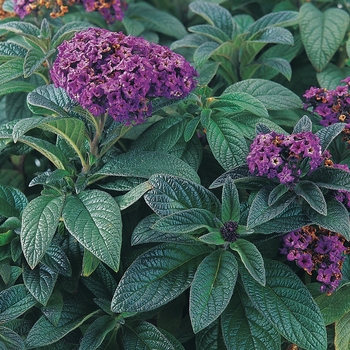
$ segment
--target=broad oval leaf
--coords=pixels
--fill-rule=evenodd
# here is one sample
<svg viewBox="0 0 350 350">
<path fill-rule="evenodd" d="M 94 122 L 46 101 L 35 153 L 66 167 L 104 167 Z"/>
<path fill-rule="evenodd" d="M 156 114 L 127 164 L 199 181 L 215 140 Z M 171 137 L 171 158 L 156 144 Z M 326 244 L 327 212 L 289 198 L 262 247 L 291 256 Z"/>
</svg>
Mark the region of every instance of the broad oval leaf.
<svg viewBox="0 0 350 350">
<path fill-rule="evenodd" d="M 265 260 L 266 276 L 266 286 L 264 287 L 254 280 L 245 269 L 240 269 L 240 272 L 245 290 L 253 304 L 276 329 L 289 341 L 303 348 L 310 350 L 327 350 L 327 337 L 325 325 L 320 311 L 306 287 L 298 277 L 291 269 L 281 262 L 269 260 Z"/>
<path fill-rule="evenodd" d="M 9 328 L 2 326 L 0 326 L 0 348 L 1 346 L 1 342 L 6 345 L 5 346 L 5 350 L 25 350 L 26 348 L 24 343 L 21 337 L 15 332 Z"/>
<path fill-rule="evenodd" d="M 232 178 L 227 178 L 224 183 L 222 195 L 222 222 L 232 221 L 239 222 L 240 218 L 240 207 L 239 194 L 237 189 Z"/>
<path fill-rule="evenodd" d="M 113 197 L 106 192 L 95 190 L 81 192 L 78 196 L 72 195 L 67 198 L 62 213 L 63 220 L 68 231 L 88 250 L 98 258 L 116 271 L 119 269 L 120 256 L 122 236 L 122 224 L 120 210 Z"/>
<path fill-rule="evenodd" d="M 20 57 L 21 58 L 15 58 L 8 61 L 0 66 L 0 84 L 2 84 L 6 83 L 23 75 L 23 69 L 24 59 Z"/>
<path fill-rule="evenodd" d="M 1 42 L 0 45 L 0 61 L 18 57 L 20 57 L 24 58 L 27 52 L 27 49 L 15 43 L 11 42 Z"/>
<path fill-rule="evenodd" d="M 221 214 L 221 205 L 218 199 L 214 194 L 204 187 L 196 183 L 174 176 L 162 174 L 157 174 L 150 177 L 149 181 L 153 188 L 145 194 L 144 198 L 146 202 L 154 212 L 161 216 L 166 216 L 177 212 L 183 210 L 194 208 L 205 209 L 219 217 Z"/>
<path fill-rule="evenodd" d="M 20 237 L 23 251 L 23 253 L 30 267 L 33 268 L 37 265 L 44 255 L 51 243 L 51 241 L 56 231 L 60 218 L 65 199 L 64 195 L 60 197 L 46 196 L 39 196 L 30 202 L 24 210 L 22 220 L 22 229 Z"/>
<path fill-rule="evenodd" d="M 24 194 L 19 190 L 15 188 L 8 186 L 4 186 L 0 185 L 0 217 L 3 216 L 8 218 L 11 217 L 20 217 L 24 209 L 27 205 L 28 201 Z"/>
<path fill-rule="evenodd" d="M 311 3 L 305 3 L 300 7 L 299 25 L 301 36 L 307 56 L 316 70 L 321 71 L 329 62 L 341 44 L 349 24 L 349 16 L 346 11 L 336 8 L 330 8 L 322 12 L 316 6 Z"/>
<path fill-rule="evenodd" d="M 216 42 L 210 41 L 208 41 L 199 46 L 195 51 L 193 55 L 193 59 L 196 65 L 196 66 L 200 67 L 204 65 L 204 64 L 216 51 L 220 46 L 220 44 Z"/>
<path fill-rule="evenodd" d="M 190 305 L 189 307 L 190 317 L 194 333 L 198 333 L 217 319 L 225 309 L 229 302 L 232 296 L 238 275 L 238 265 L 236 260 L 231 252 L 223 250 L 216 250 L 204 259 L 198 267 L 193 280 L 190 291 Z"/>
<path fill-rule="evenodd" d="M 334 344 L 336 349 L 343 350 L 347 350 L 349 349 L 350 339 L 350 312 L 348 312 L 341 318 L 336 322 L 335 323 L 335 335 Z"/>
<path fill-rule="evenodd" d="M 317 186 L 335 190 L 343 190 L 350 191 L 350 172 L 343 169 L 334 168 L 330 167 L 321 167 L 316 169 L 308 176 L 308 180 L 314 182 Z"/>
<path fill-rule="evenodd" d="M 325 151 L 329 146 L 335 137 L 339 135 L 342 132 L 346 125 L 345 123 L 336 123 L 329 126 L 323 128 L 316 132 L 316 136 L 320 139 L 320 143 L 322 151 Z"/>
<path fill-rule="evenodd" d="M 306 132 L 312 132 L 312 122 L 308 116 L 304 115 L 297 123 L 294 127 L 292 132 L 293 134 L 297 133 Z"/>
<path fill-rule="evenodd" d="M 209 248 L 201 244 L 183 245 L 179 245 L 172 243 L 165 243 L 151 249 L 137 258 L 126 271 L 119 283 L 112 300 L 111 308 L 113 312 L 141 312 L 155 309 L 167 303 L 175 298 L 187 289 L 192 282 L 195 272 L 199 263 L 204 256 L 210 252 Z"/>
</svg>

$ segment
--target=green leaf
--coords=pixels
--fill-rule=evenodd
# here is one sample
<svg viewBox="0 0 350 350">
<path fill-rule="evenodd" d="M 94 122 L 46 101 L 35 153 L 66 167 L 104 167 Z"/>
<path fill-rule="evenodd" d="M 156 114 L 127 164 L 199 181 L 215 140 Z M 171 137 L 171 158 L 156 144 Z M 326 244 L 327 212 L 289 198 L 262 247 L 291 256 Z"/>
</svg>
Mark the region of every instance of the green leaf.
<svg viewBox="0 0 350 350">
<path fill-rule="evenodd" d="M 335 335 L 334 344 L 336 349 L 343 350 L 347 350 L 349 349 L 350 339 L 350 312 L 347 312 L 341 319 L 336 322 L 335 323 Z"/>
<path fill-rule="evenodd" d="M 187 143 L 192 138 L 196 131 L 199 123 L 200 119 L 199 117 L 194 117 L 196 118 L 191 119 L 186 125 L 184 132 L 184 139 Z"/>
<path fill-rule="evenodd" d="M 218 69 L 220 65 L 220 62 L 206 62 L 203 66 L 199 67 L 196 69 L 199 75 L 198 78 L 198 84 L 203 86 L 208 85 L 217 73 Z"/>
<path fill-rule="evenodd" d="M 27 98 L 27 102 L 30 109 L 33 113 L 40 114 L 55 114 L 65 117 L 69 117 L 68 112 L 73 108 L 75 104 L 72 99 L 68 96 L 65 90 L 61 88 L 55 88 L 54 85 L 46 85 L 37 88 L 28 94 Z"/>
<path fill-rule="evenodd" d="M 41 316 L 32 327 L 26 339 L 26 346 L 29 348 L 35 348 L 52 344 L 61 339 L 72 331 L 80 326 L 87 320 L 99 311 L 95 311 L 90 313 L 86 310 L 86 305 L 82 306 L 76 299 L 67 299 L 64 303 L 60 320 L 57 325 L 52 324 L 45 316 Z"/>
<path fill-rule="evenodd" d="M 80 343 L 79 350 L 94 350 L 98 348 L 102 343 L 107 334 L 113 330 L 117 323 L 116 318 L 108 315 L 103 315 L 98 318 L 89 326 L 84 335 Z"/>
<path fill-rule="evenodd" d="M 33 36 L 40 37 L 40 30 L 34 25 L 33 24 L 21 21 L 11 21 L 13 22 L 9 22 L 1 24 L 0 25 L 0 29 L 9 31 L 20 35 L 24 34 L 25 35 L 29 35 Z"/>
<path fill-rule="evenodd" d="M 0 87 L 0 96 L 17 92 L 30 92 L 36 88 L 36 85 L 24 81 L 20 81 L 14 80 L 16 81 L 12 81 L 2 84 Z"/>
<path fill-rule="evenodd" d="M 63 303 L 63 297 L 61 293 L 55 291 L 51 294 L 50 298 L 47 303 L 46 306 L 41 307 L 42 312 L 52 324 L 57 325 L 60 319 L 62 313 Z"/>
<path fill-rule="evenodd" d="M 226 33 L 229 38 L 231 38 L 233 33 L 233 29 L 232 16 L 228 10 L 218 5 L 207 2 L 199 1 L 195 1 L 190 4 L 189 7 L 190 10 L 203 18 L 211 25 L 220 29 L 225 33 Z"/>
<path fill-rule="evenodd" d="M 336 123 L 329 126 L 323 128 L 316 132 L 316 136 L 320 139 L 320 144 L 323 152 L 324 151 L 329 148 L 329 146 L 336 136 L 338 136 L 345 127 L 345 123 Z"/>
<path fill-rule="evenodd" d="M 345 67 L 340 68 L 331 62 L 327 64 L 327 65 L 321 72 L 316 73 L 317 80 L 320 86 L 329 90 L 333 90 L 337 88 L 336 87 L 340 85 L 340 81 L 345 77 L 350 76 L 350 67 L 345 66 Z M 346 42 L 350 44 L 350 41 L 349 40 Z"/>
<path fill-rule="evenodd" d="M 309 117 L 305 115 L 297 122 L 297 123 L 293 129 L 292 133 L 309 132 L 313 131 L 312 130 L 312 123 Z"/>
<path fill-rule="evenodd" d="M 144 198 L 146 202 L 154 212 L 161 216 L 166 216 L 177 212 L 183 210 L 194 208 L 205 209 L 219 217 L 221 214 L 221 205 L 216 196 L 204 187 L 198 184 L 181 178 L 163 174 L 157 174 L 150 177 L 149 181 L 153 188 L 145 194 Z"/>
<path fill-rule="evenodd" d="M 336 232 L 344 236 L 346 240 L 350 240 L 350 227 L 349 214 L 345 206 L 334 198 L 327 198 L 327 216 L 322 215 L 315 211 L 309 208 L 305 208 L 305 212 L 313 223 L 331 231 Z"/>
<path fill-rule="evenodd" d="M 176 50 L 176 49 L 185 47 L 190 48 L 196 48 L 207 42 L 207 38 L 202 35 L 194 34 L 189 34 L 191 35 L 186 35 L 186 36 L 179 40 L 174 41 L 170 46 L 171 51 L 172 50 Z"/>
<path fill-rule="evenodd" d="M 190 317 L 194 333 L 198 333 L 217 319 L 225 309 L 229 302 L 233 293 L 234 287 L 236 283 L 238 272 L 238 265 L 233 255 L 228 251 L 220 250 L 216 250 L 204 259 L 198 267 L 193 280 L 190 291 L 190 305 L 189 307 Z"/>
<path fill-rule="evenodd" d="M 268 117 L 268 112 L 266 108 L 263 103 L 256 98 L 250 94 L 245 92 L 234 92 L 230 93 L 225 93 L 220 96 L 215 98 L 213 103 L 209 107 L 221 110 L 228 111 L 232 107 L 238 106 L 242 110 L 246 110 L 258 116 L 264 117 Z"/>
<path fill-rule="evenodd" d="M 24 58 L 26 56 L 27 50 L 27 49 L 13 42 L 1 42 L 0 45 L 0 61 L 6 61 L 13 58 L 20 57 Z"/>
<path fill-rule="evenodd" d="M 227 178 L 225 182 L 223 187 L 222 198 L 222 222 L 231 221 L 239 222 L 240 216 L 240 206 L 239 195 L 236 187 L 233 180 L 231 178 Z"/>
<path fill-rule="evenodd" d="M 2 326 L 0 326 L 0 344 L 1 342 L 5 345 L 4 349 L 9 350 L 25 350 L 26 348 L 24 343 L 22 339 L 17 333 L 10 329 L 6 327 Z"/>
<path fill-rule="evenodd" d="M 225 170 L 228 170 L 245 162 L 245 159 L 249 152 L 247 144 L 242 134 L 231 120 L 223 117 L 216 118 L 211 118 L 207 130 L 207 139 L 214 156 Z"/>
<path fill-rule="evenodd" d="M 84 253 L 82 267 L 82 276 L 87 277 L 91 275 L 96 269 L 98 266 L 100 262 L 100 260 L 88 250 L 84 248 Z"/>
<path fill-rule="evenodd" d="M 240 269 L 240 272 L 245 290 L 254 305 L 262 314 L 281 334 L 287 340 L 303 348 L 311 350 L 327 350 L 327 339 L 325 325 L 320 311 L 306 287 L 295 273 L 291 269 L 281 262 L 269 260 L 265 260 L 266 276 L 266 286 L 264 287 L 252 278 L 250 274 L 244 269 Z"/>
<path fill-rule="evenodd" d="M 23 73 L 24 71 L 24 78 L 27 78 L 31 76 L 37 70 L 41 68 L 39 67 L 43 68 L 42 65 L 47 59 L 49 57 L 55 53 L 55 50 L 50 50 L 48 53 L 44 54 L 41 50 L 34 48 L 29 50 L 28 51 L 24 60 Z"/>
<path fill-rule="evenodd" d="M 51 241 L 55 233 L 61 216 L 61 212 L 64 204 L 65 198 L 64 196 L 59 197 L 47 196 L 40 196 L 29 202 L 23 213 L 22 224 L 22 230 L 20 235 L 23 253 L 30 267 L 33 268 L 37 265 L 44 255 L 51 243 Z"/>
<path fill-rule="evenodd" d="M 95 190 L 81 192 L 78 196 L 71 195 L 67 198 L 63 209 L 62 216 L 66 227 L 70 233 L 74 236 L 77 241 L 98 258 L 116 271 L 119 269 L 120 255 L 122 236 L 121 238 L 122 226 L 120 210 L 113 198 L 106 192 Z"/>
<path fill-rule="evenodd" d="M 327 215 L 327 204 L 323 194 L 319 187 L 311 181 L 305 180 L 301 181 L 295 186 L 294 191 L 297 195 L 302 197 L 312 208 L 322 215 Z"/>
<path fill-rule="evenodd" d="M 22 276 L 25 285 L 30 292 L 35 298 L 39 302 L 43 305 L 46 305 L 51 295 L 57 280 L 58 274 L 41 263 L 32 270 L 28 267 L 24 268 Z"/>
<path fill-rule="evenodd" d="M 197 25 L 189 27 L 188 30 L 190 32 L 201 34 L 221 44 L 227 41 L 229 41 L 229 38 L 225 32 L 224 32 L 220 29 L 211 25 L 206 25 L 201 24 L 203 25 Z"/>
<path fill-rule="evenodd" d="M 55 244 L 52 244 L 47 248 L 46 253 L 41 261 L 41 262 L 53 271 L 58 273 L 64 276 L 70 277 L 72 274 L 72 268 L 69 260 L 67 256 L 63 250 L 60 246 Z"/>
<path fill-rule="evenodd" d="M 224 239 L 220 231 L 218 229 L 217 231 L 211 232 L 208 233 L 203 235 L 198 238 L 201 242 L 208 244 L 219 245 L 219 246 L 224 245 L 227 243 Z"/>
<path fill-rule="evenodd" d="M 174 156 L 168 153 L 157 151 L 136 151 L 134 152 L 129 152 L 118 155 L 115 159 L 106 164 L 96 173 L 92 176 L 96 177 L 101 176 L 105 177 L 110 176 L 140 177 L 146 179 L 147 179 L 154 174 L 163 173 L 183 177 L 195 182 L 199 182 L 199 178 L 195 170 L 185 162 Z"/>
<path fill-rule="evenodd" d="M 308 176 L 308 180 L 312 181 L 319 187 L 323 187 L 328 189 L 339 190 L 343 190 L 350 191 L 350 173 L 343 169 L 334 168 L 330 167 L 321 167 L 316 169 Z"/>
<path fill-rule="evenodd" d="M 127 208 L 136 202 L 148 191 L 153 188 L 149 182 L 144 182 L 139 185 L 138 185 L 125 194 L 117 197 L 115 197 L 115 199 L 118 204 L 120 208 L 120 210 L 123 210 Z"/>
<path fill-rule="evenodd" d="M 0 83 L 3 84 L 8 82 L 21 76 L 23 76 L 23 71 L 24 59 L 22 58 L 15 58 L 11 60 L 4 63 L 0 66 Z"/>
<path fill-rule="evenodd" d="M 15 319 L 33 307 L 37 302 L 33 296 L 29 292 L 26 287 L 22 284 L 16 284 L 16 285 L 6 289 L 6 290 L 0 292 L 0 323 L 8 322 Z"/>
<path fill-rule="evenodd" d="M 276 43 L 281 44 L 292 45 L 294 44 L 294 40 L 293 36 L 290 31 L 284 28 L 278 27 L 270 27 L 260 31 L 259 33 L 252 38 L 246 43 L 259 43 L 257 42 L 266 43 Z"/>
<path fill-rule="evenodd" d="M 289 191 L 288 187 L 284 184 L 279 184 L 271 190 L 271 191 L 268 198 L 268 205 L 270 206 L 274 204 L 279 198 Z"/>
<path fill-rule="evenodd" d="M 19 190 L 13 187 L 0 185 L 0 215 L 8 218 L 11 217 L 20 217 L 24 209 L 27 205 L 28 201 L 24 194 Z"/>
<path fill-rule="evenodd" d="M 247 223 L 247 228 L 253 228 L 266 222 L 274 218 L 278 215 L 284 210 L 295 200 L 296 196 L 294 193 L 288 193 L 277 200 L 273 205 L 269 206 L 268 204 L 268 200 L 271 189 L 270 187 L 264 187 L 258 192 L 253 201 L 249 213 Z"/>
<path fill-rule="evenodd" d="M 201 260 L 210 250 L 206 246 L 197 244 L 187 245 L 182 244 L 181 246 L 173 243 L 165 243 L 151 249 L 137 258 L 133 263 L 126 271 L 119 283 L 112 300 L 111 310 L 116 313 L 125 312 L 141 312 L 155 309 L 167 303 L 175 298 L 187 289 L 191 284 L 198 265 Z"/>
<path fill-rule="evenodd" d="M 202 67 L 206 62 L 216 51 L 220 46 L 220 44 L 216 42 L 208 41 L 199 46 L 195 51 L 193 55 L 193 59 L 196 66 L 197 67 Z"/>
<path fill-rule="evenodd" d="M 283 86 L 275 82 L 267 80 L 261 79 L 247 79 L 234 84 L 230 86 L 224 90 L 223 94 L 229 93 L 240 92 L 244 92 L 250 94 L 264 104 L 265 108 L 269 110 L 281 110 L 298 108 L 302 108 L 302 102 L 300 98 L 295 94 L 291 91 Z"/>
<path fill-rule="evenodd" d="M 124 346 L 125 350 L 155 350 L 153 349 L 162 350 L 177 350 L 172 344 L 169 339 L 152 324 L 144 321 L 135 321 L 131 325 L 127 324 L 124 329 Z"/>
<path fill-rule="evenodd" d="M 299 14 L 299 25 L 301 36 L 307 56 L 314 67 L 318 71 L 322 71 L 331 59 L 341 44 L 349 24 L 349 16 L 346 11 L 336 8 L 330 8 L 322 12 L 312 3 L 306 3 L 301 6 Z M 333 20 L 337 17 L 337 21 Z"/>
<path fill-rule="evenodd" d="M 210 230 L 213 228 L 219 228 L 222 224 L 216 216 L 207 210 L 205 209 L 191 208 L 193 209 L 184 210 L 174 213 L 162 218 L 155 223 L 152 227 L 152 229 L 166 233 L 196 233 L 195 230 L 206 228 L 204 229 Z"/>
<path fill-rule="evenodd" d="M 350 305 L 349 292 L 350 286 L 345 286 L 335 291 L 330 295 L 323 293 L 315 298 L 317 304 L 321 311 L 325 324 L 329 325 L 337 321 L 347 313 L 350 311 Z"/>
<path fill-rule="evenodd" d="M 272 325 L 255 307 L 242 288 L 237 288 L 228 306 L 221 316 L 221 326 L 224 340 L 228 350 L 240 349 L 249 350 L 280 350 L 281 346 L 281 341 L 279 333 L 277 331 Z"/>
<path fill-rule="evenodd" d="M 244 239 L 238 239 L 237 241 L 230 244 L 230 248 L 238 253 L 245 267 L 250 274 L 257 282 L 263 286 L 265 286 L 266 282 L 265 273 L 264 261 L 262 255 L 254 244 Z"/>
</svg>

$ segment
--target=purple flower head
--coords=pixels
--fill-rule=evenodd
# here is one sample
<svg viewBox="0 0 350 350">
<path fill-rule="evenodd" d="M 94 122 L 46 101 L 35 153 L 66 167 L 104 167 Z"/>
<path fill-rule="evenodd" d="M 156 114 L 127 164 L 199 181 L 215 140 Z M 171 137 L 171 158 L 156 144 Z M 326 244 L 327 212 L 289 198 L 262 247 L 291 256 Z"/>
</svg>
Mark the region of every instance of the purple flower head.
<svg viewBox="0 0 350 350">
<path fill-rule="evenodd" d="M 247 157 L 247 161 L 250 172 L 258 176 L 266 176 L 269 178 L 277 178 L 281 184 L 285 184 L 291 187 L 298 181 L 301 173 L 299 166 L 304 159 L 309 158 L 310 172 L 320 166 L 323 160 L 319 137 L 310 132 L 302 132 L 290 135 L 278 134 L 274 132 L 269 133 L 257 135 L 250 148 L 250 152 Z"/>
<path fill-rule="evenodd" d="M 121 21 L 124 17 L 124 13 L 127 8 L 127 4 L 122 0 L 114 0 L 110 1 L 106 0 L 81 0 L 81 1 L 85 8 L 87 12 L 97 11 L 101 13 L 106 21 L 106 22 L 110 24 L 117 20 L 117 21 Z"/>
<path fill-rule="evenodd" d="M 239 234 L 237 233 L 238 223 L 234 221 L 228 221 L 224 223 L 224 224 L 220 229 L 220 231 L 225 241 L 230 242 L 234 242 L 239 238 Z"/>
<path fill-rule="evenodd" d="M 152 111 L 151 100 L 158 97 L 174 98 L 176 99 L 186 97 L 194 88 L 196 84 L 194 78 L 197 74 L 193 67 L 180 55 L 173 52 L 168 48 L 149 42 L 142 38 L 125 35 L 121 32 L 117 33 L 98 28 L 90 28 L 76 34 L 71 40 L 63 42 L 58 48 L 58 54 L 50 72 L 52 80 L 56 87 L 64 88 L 70 97 L 96 116 L 106 112 L 116 121 L 125 123 L 126 125 L 143 123 Z M 170 69 L 164 69 L 164 60 L 166 65 Z M 177 87 L 171 86 L 170 82 L 174 83 Z"/>
</svg>

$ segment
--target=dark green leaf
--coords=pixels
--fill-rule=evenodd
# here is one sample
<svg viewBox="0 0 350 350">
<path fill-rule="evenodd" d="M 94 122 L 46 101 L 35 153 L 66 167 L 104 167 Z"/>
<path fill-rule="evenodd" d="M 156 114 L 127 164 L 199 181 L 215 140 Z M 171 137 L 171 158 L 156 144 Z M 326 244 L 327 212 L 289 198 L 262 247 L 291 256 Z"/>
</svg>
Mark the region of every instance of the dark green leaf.
<svg viewBox="0 0 350 350">
<path fill-rule="evenodd" d="M 23 253 L 31 268 L 34 268 L 42 258 L 48 248 L 55 233 L 61 216 L 61 212 L 64 204 L 65 199 L 63 196 L 59 197 L 45 196 L 39 196 L 30 202 L 26 207 L 23 213 L 21 239 Z"/>
<path fill-rule="evenodd" d="M 73 21 L 73 22 L 70 21 L 58 29 L 52 38 L 52 48 L 56 48 L 58 46 L 65 40 L 70 40 L 76 32 L 92 27 L 94 26 L 90 23 L 86 22 Z"/>
<path fill-rule="evenodd" d="M 66 227 L 71 234 L 88 250 L 98 258 L 116 271 L 118 270 L 120 258 L 122 225 L 120 210 L 113 198 L 106 192 L 95 190 L 81 192 L 78 196 L 71 196 L 67 197 L 65 205 L 63 209 L 62 216 Z"/>
<path fill-rule="evenodd" d="M 188 30 L 190 32 L 201 34 L 221 44 L 227 41 L 229 41 L 229 38 L 225 32 L 224 32 L 220 29 L 211 25 L 206 25 L 201 24 L 203 25 L 197 25 L 189 27 Z"/>
<path fill-rule="evenodd" d="M 222 222 L 231 221 L 239 222 L 240 216 L 240 206 L 239 195 L 236 187 L 233 180 L 231 178 L 227 178 L 225 182 L 223 187 L 222 198 Z"/>
<path fill-rule="evenodd" d="M 309 117 L 305 115 L 298 121 L 298 122 L 293 129 L 293 134 L 303 132 L 311 132 L 312 130 L 312 123 Z"/>
<path fill-rule="evenodd" d="M 234 257 L 231 252 L 222 250 L 216 250 L 203 260 L 198 267 L 193 280 L 190 291 L 190 305 L 189 309 L 191 321 L 194 333 L 198 333 L 218 318 L 225 309 L 231 298 L 237 278 L 238 272 L 238 265 Z"/>
<path fill-rule="evenodd" d="M 195 183 L 181 178 L 168 175 L 159 174 L 159 175 L 152 175 L 149 181 L 153 188 L 145 194 L 144 198 L 146 202 L 151 208 L 155 212 L 159 215 L 166 216 L 174 213 L 178 211 L 194 208 L 205 209 L 219 217 L 221 214 L 221 205 L 216 196 L 204 187 Z"/>
<path fill-rule="evenodd" d="M 196 349 L 207 350 L 222 349 L 226 349 L 220 329 L 220 324 L 219 320 L 217 320 L 213 322 L 207 327 L 200 332 L 196 334 Z"/>
<path fill-rule="evenodd" d="M 63 298 L 61 293 L 55 291 L 51 294 L 50 298 L 47 303 L 46 306 L 41 307 L 41 310 L 43 313 L 52 324 L 57 325 L 60 319 L 62 313 L 63 303 Z"/>
<path fill-rule="evenodd" d="M 300 7 L 299 26 L 302 40 L 308 57 L 314 67 L 317 71 L 321 71 L 329 62 L 341 44 L 347 29 L 349 22 L 349 16 L 346 11 L 336 8 L 329 8 L 322 13 L 316 6 L 311 3 L 305 3 Z M 335 17 L 338 21 L 333 21 Z"/>
<path fill-rule="evenodd" d="M 253 304 L 272 325 L 289 341 L 303 348 L 311 350 L 327 350 L 327 339 L 325 325 L 320 311 L 309 292 L 305 286 L 294 272 L 284 264 L 277 261 L 265 260 L 266 276 L 266 286 L 264 287 L 254 280 L 245 269 L 240 269 L 240 272 L 245 290 Z"/>
<path fill-rule="evenodd" d="M 0 29 L 10 31 L 19 35 L 24 34 L 30 35 L 38 37 L 40 36 L 40 30 L 34 25 L 33 24 L 21 21 L 12 21 L 14 22 L 10 22 L 4 23 L 0 25 Z"/>
<path fill-rule="evenodd" d="M 335 137 L 340 134 L 343 129 L 344 129 L 346 124 L 342 123 L 336 123 L 329 126 L 323 128 L 316 132 L 316 135 L 320 140 L 322 151 L 325 151 L 329 146 Z"/>
<path fill-rule="evenodd" d="M 320 72 L 317 73 L 316 76 L 320 86 L 329 90 L 337 89 L 335 88 L 340 85 L 340 81 L 345 77 L 350 76 L 350 67 L 346 66 L 341 68 L 336 65 L 333 63 L 328 63 L 326 67 Z M 350 42 L 348 39 L 347 44 L 349 47 Z M 331 124 L 334 125 L 336 124 Z"/>
<path fill-rule="evenodd" d="M 221 45 L 216 42 L 208 41 L 199 46 L 195 51 L 193 55 L 193 59 L 196 66 L 201 67 L 205 64 L 208 59 L 213 55 L 220 46 Z"/>
<path fill-rule="evenodd" d="M 327 215 L 327 204 L 323 194 L 319 187 L 311 181 L 305 180 L 301 181 L 295 186 L 294 191 L 297 195 L 302 197 L 312 208 L 322 215 Z"/>
<path fill-rule="evenodd" d="M 194 48 L 198 47 L 207 42 L 207 38 L 201 35 L 193 34 L 189 34 L 191 35 L 187 35 L 181 39 L 173 42 L 170 46 L 171 50 L 175 50 L 179 48 L 187 47 Z"/>
<path fill-rule="evenodd" d="M 210 250 L 203 245 L 181 245 L 180 248 L 177 244 L 167 243 L 158 246 L 139 256 L 127 270 L 120 281 L 113 297 L 111 307 L 113 312 L 139 312 L 153 310 L 167 303 L 175 298 L 187 289 L 190 285 L 194 277 L 195 271 L 200 261 Z"/>
<path fill-rule="evenodd" d="M 278 199 L 286 193 L 287 193 L 289 189 L 288 188 L 285 184 L 279 184 L 271 190 L 271 191 L 268 198 L 268 205 L 270 206 L 274 204 Z"/>
<path fill-rule="evenodd" d="M 118 204 L 120 208 L 120 210 L 123 210 L 130 206 L 139 200 L 148 190 L 152 189 L 152 185 L 148 182 L 144 182 L 139 185 L 138 185 L 125 194 L 117 197 L 115 197 L 115 199 Z"/>
<path fill-rule="evenodd" d="M 100 264 L 100 260 L 89 251 L 88 250 L 84 248 L 83 262 L 82 265 L 82 276 L 87 277 L 91 275 L 96 269 L 99 265 Z"/>
<path fill-rule="evenodd" d="M 11 81 L 7 83 L 2 84 L 0 87 L 0 96 L 17 92 L 30 92 L 36 88 L 36 85 L 24 81 L 14 80 L 16 81 Z"/>
<path fill-rule="evenodd" d="M 10 329 L 6 327 L 2 326 L 0 326 L 0 343 L 2 342 L 5 346 L 4 350 L 25 350 L 26 348 L 24 343 L 22 339 L 17 333 Z"/>
<path fill-rule="evenodd" d="M 254 43 L 258 42 L 267 43 L 277 43 L 281 44 L 292 45 L 294 44 L 294 40 L 293 36 L 290 31 L 284 28 L 278 27 L 270 27 L 260 31 L 256 36 L 249 40 L 249 43 Z"/>
<path fill-rule="evenodd" d="M 238 253 L 245 267 L 250 274 L 257 282 L 263 286 L 265 286 L 266 281 L 265 274 L 264 260 L 261 254 L 257 248 L 254 244 L 244 239 L 239 239 L 235 242 L 230 244 L 230 248 Z"/>
<path fill-rule="evenodd" d="M 44 67 L 42 65 L 47 59 L 49 57 L 55 53 L 55 50 L 51 50 L 46 54 L 44 54 L 41 50 L 34 48 L 29 50 L 28 51 L 24 60 L 24 64 L 23 68 L 24 78 L 27 78 L 31 76 L 37 70 Z"/>
<path fill-rule="evenodd" d="M 0 215 L 8 218 L 13 216 L 14 217 L 20 217 L 24 209 L 27 205 L 28 201 L 24 194 L 19 190 L 13 187 L 5 186 L 0 185 Z"/>
<path fill-rule="evenodd" d="M 347 350 L 349 349 L 350 339 L 350 312 L 348 312 L 340 319 L 336 322 L 335 323 L 335 335 L 334 344 L 336 349 Z"/>
<path fill-rule="evenodd" d="M 320 167 L 312 172 L 308 178 L 308 180 L 314 182 L 317 186 L 335 190 L 343 190 L 350 191 L 350 173 L 343 169 L 334 168 L 330 167 Z"/>
<path fill-rule="evenodd" d="M 23 69 L 24 59 L 22 58 L 15 58 L 5 63 L 0 66 L 0 83 L 2 84 L 6 83 L 23 75 Z"/>
<path fill-rule="evenodd" d="M 14 59 L 12 58 L 20 57 L 24 58 L 27 52 L 27 49 L 13 42 L 1 42 L 0 45 L 0 61 L 5 60 Z"/>
<path fill-rule="evenodd" d="M 53 271 L 64 276 L 68 277 L 72 275 L 72 268 L 67 256 L 63 250 L 60 246 L 55 244 L 51 244 L 46 251 L 46 253 L 41 261 L 42 263 L 48 267 Z"/>
</svg>

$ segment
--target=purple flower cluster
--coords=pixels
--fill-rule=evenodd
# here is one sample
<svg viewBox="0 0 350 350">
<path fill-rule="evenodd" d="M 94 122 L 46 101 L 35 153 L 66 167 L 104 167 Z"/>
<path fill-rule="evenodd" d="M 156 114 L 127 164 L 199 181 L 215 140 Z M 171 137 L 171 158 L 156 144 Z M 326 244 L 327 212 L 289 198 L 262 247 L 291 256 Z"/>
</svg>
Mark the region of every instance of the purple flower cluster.
<svg viewBox="0 0 350 350">
<path fill-rule="evenodd" d="M 239 234 L 237 233 L 238 223 L 234 221 L 228 221 L 224 223 L 224 224 L 220 229 L 221 234 L 225 241 L 230 242 L 234 242 L 239 238 Z"/>
<path fill-rule="evenodd" d="M 347 79 L 342 80 L 346 85 L 337 86 L 335 90 L 328 90 L 324 88 L 311 87 L 303 96 L 305 99 L 304 108 L 306 109 L 311 108 L 311 110 L 321 116 L 322 120 L 320 122 L 321 125 L 326 126 L 339 122 L 347 123 L 346 129 L 348 129 L 348 135 L 350 132 L 350 94 L 349 90 L 350 84 L 350 77 L 345 78 Z M 346 141 L 350 141 L 348 137 Z"/>
<path fill-rule="evenodd" d="M 342 278 L 341 268 L 345 258 L 344 253 L 348 253 L 349 249 L 344 246 L 345 240 L 341 235 L 319 227 L 306 226 L 298 230 L 293 231 L 283 236 L 282 241 L 284 246 L 280 249 L 280 253 L 286 255 L 288 261 L 295 261 L 297 265 L 311 275 L 313 270 L 317 272 L 316 280 L 321 282 L 320 290 L 330 295 L 339 285 Z"/>
<path fill-rule="evenodd" d="M 270 133 L 257 135 L 250 147 L 250 151 L 247 157 L 247 161 L 250 173 L 260 176 L 266 176 L 272 179 L 277 178 L 281 184 L 285 184 L 291 187 L 299 180 L 301 173 L 300 164 L 305 158 L 309 158 L 310 171 L 314 170 L 322 164 L 323 160 L 319 137 L 310 132 L 303 132 L 290 135 L 279 134 L 271 131 Z"/>
<path fill-rule="evenodd" d="M 69 41 L 63 42 L 58 48 L 58 55 L 50 72 L 55 86 L 64 88 L 71 98 L 79 102 L 81 106 L 89 110 L 94 116 L 98 116 L 106 112 L 117 121 L 128 125 L 142 123 L 152 112 L 151 100 L 158 97 L 175 98 L 183 98 L 193 90 L 196 84 L 194 78 L 197 74 L 193 67 L 180 55 L 173 52 L 167 47 L 151 43 L 140 37 L 126 36 L 121 32 L 117 33 L 98 28 L 90 28 L 77 34 Z"/>
<path fill-rule="evenodd" d="M 26 16 L 30 14 L 33 10 L 33 9 L 37 7 L 36 2 L 38 1 L 34 0 L 14 0 L 14 12 L 22 19 Z"/>
<path fill-rule="evenodd" d="M 97 11 L 101 13 L 106 21 L 106 22 L 110 24 L 114 22 L 115 20 L 120 21 L 124 18 L 124 13 L 128 5 L 122 0 L 111 0 L 113 1 L 105 0 L 81 0 L 87 12 Z"/>
</svg>

